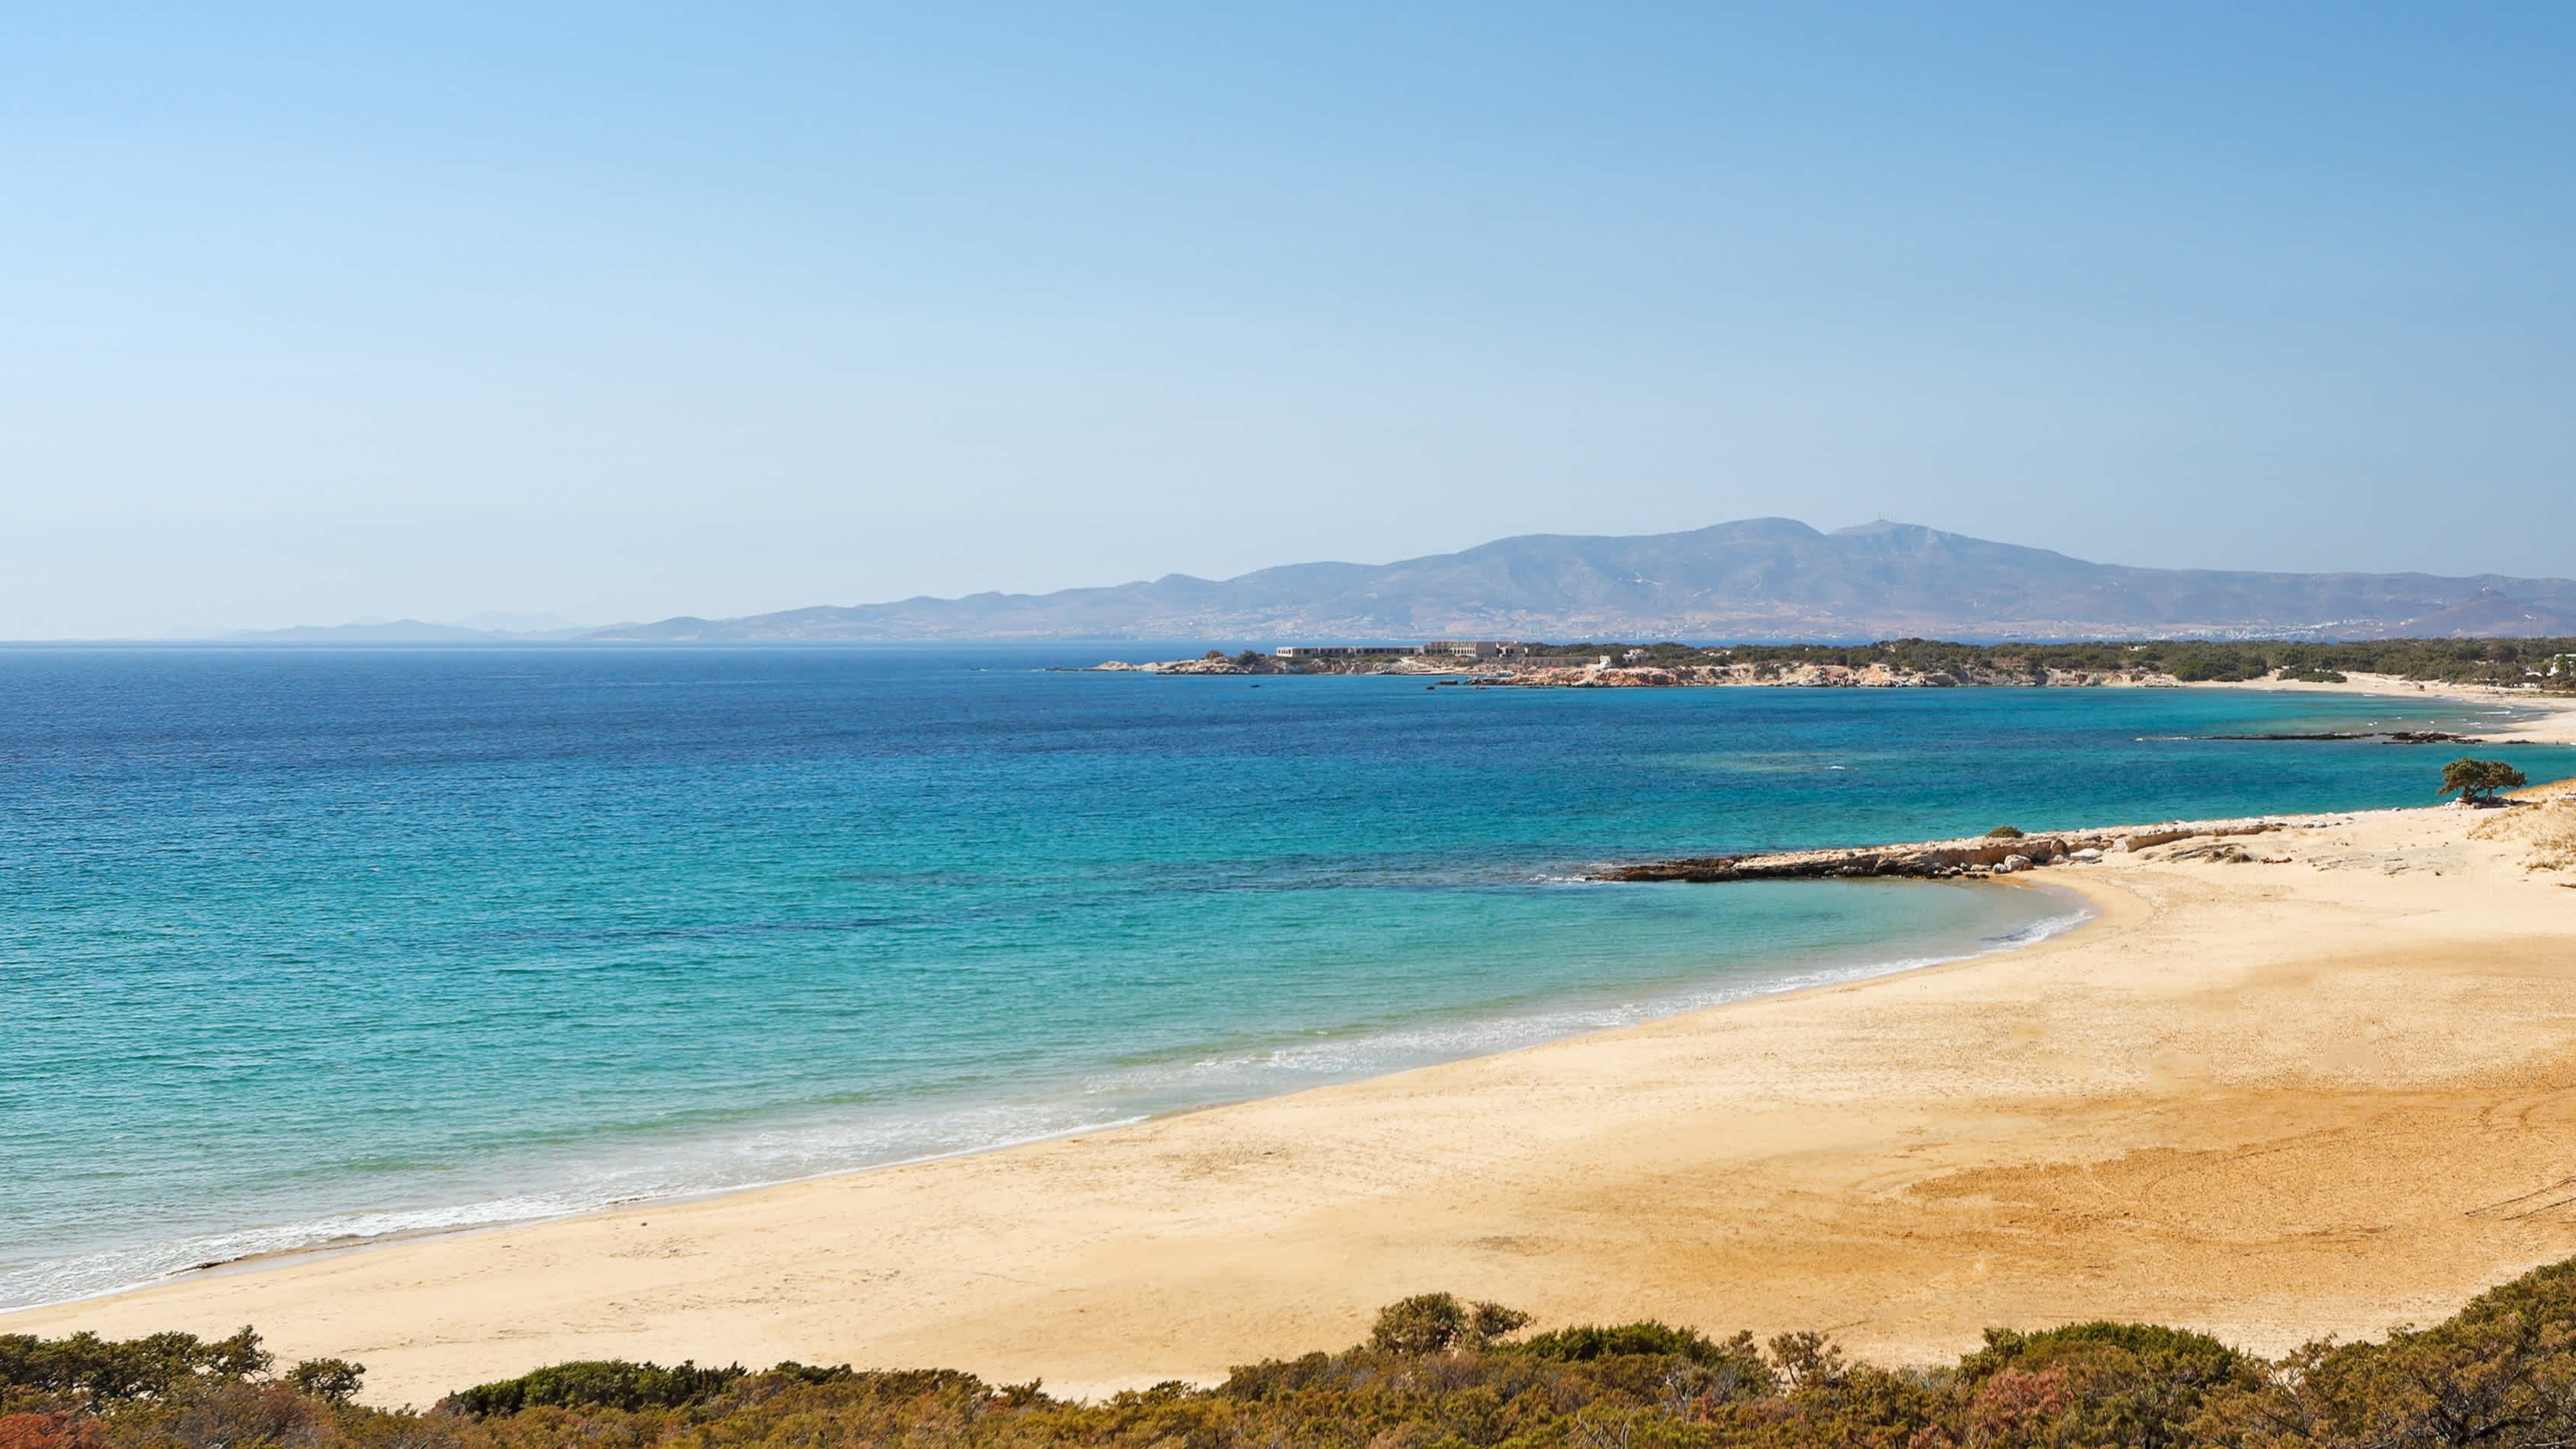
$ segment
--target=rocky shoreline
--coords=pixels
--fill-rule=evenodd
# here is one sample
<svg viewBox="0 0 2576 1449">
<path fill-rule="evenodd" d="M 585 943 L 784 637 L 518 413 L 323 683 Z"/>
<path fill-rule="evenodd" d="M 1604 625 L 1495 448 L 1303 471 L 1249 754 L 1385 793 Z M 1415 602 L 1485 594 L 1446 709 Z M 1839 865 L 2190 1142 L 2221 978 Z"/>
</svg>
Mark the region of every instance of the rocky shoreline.
<svg viewBox="0 0 2576 1449">
<path fill-rule="evenodd" d="M 1978 837 L 1894 845 L 1686 858 L 1613 866 L 1587 875 L 1587 879 L 1606 882 L 1727 883 L 1744 881 L 1843 878 L 1976 879 L 2049 867 L 2096 863 L 2111 854 L 2135 854 L 2174 846 L 2163 858 L 2249 863 L 2259 858 L 2231 841 L 2287 829 L 2291 823 L 2276 818 L 2203 822 L 2180 822 L 2092 831 Z"/>
<path fill-rule="evenodd" d="M 2397 730 L 2392 731 L 2229 734 L 2201 736 L 2196 738 L 2217 741 L 2271 742 L 2355 741 L 2376 739 L 2386 743 L 2405 745 L 2441 744 L 2476 745 L 2489 742 L 2480 737 L 2435 730 Z"/>
</svg>

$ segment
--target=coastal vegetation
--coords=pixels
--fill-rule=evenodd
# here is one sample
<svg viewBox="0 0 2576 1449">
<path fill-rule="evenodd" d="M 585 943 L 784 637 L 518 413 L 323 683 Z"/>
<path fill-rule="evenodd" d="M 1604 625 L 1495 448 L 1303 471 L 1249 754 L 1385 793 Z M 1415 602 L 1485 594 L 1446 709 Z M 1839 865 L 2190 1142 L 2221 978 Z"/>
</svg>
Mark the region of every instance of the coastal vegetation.
<svg viewBox="0 0 2576 1449">
<path fill-rule="evenodd" d="M 1419 669 L 1424 663 L 1505 672 L 1569 668 L 1569 661 L 1616 660 L 1615 671 L 1667 671 L 1692 682 L 1709 671 L 1733 674 L 1739 682 L 1800 682 L 1808 671 L 1865 671 L 1923 677 L 1936 682 L 1991 684 L 2089 683 L 2110 680 L 2240 683 L 2264 679 L 2323 684 L 2347 684 L 2353 674 L 2375 674 L 2429 683 L 2476 684 L 2576 693 L 2576 638 L 2488 639 L 2397 639 L 2326 643 L 2261 640 L 2181 640 L 1979 644 L 1917 638 L 1851 644 L 1692 645 L 1668 641 L 1642 645 L 1618 641 L 1518 642 L 1511 653 L 1479 660 L 1422 657 L 1411 648 L 1354 646 L 1331 657 L 1287 657 L 1248 649 L 1230 657 L 1213 650 L 1198 660 L 1166 662 L 1164 673 L 1327 674 Z"/>
<path fill-rule="evenodd" d="M 2525 685 L 2576 691 L 2576 671 L 2561 661 L 2576 653 L 2576 639 L 2398 639 L 2327 643 L 2243 640 L 1975 644 L 1910 638 L 1853 645 L 1743 645 L 1720 649 L 1665 642 L 1646 646 L 1604 642 L 1546 646 L 1547 652 L 1623 655 L 1642 646 L 1641 663 L 1666 667 L 1722 661 L 1779 667 L 1836 665 L 1857 669 L 1877 665 L 1911 672 L 2164 673 L 2184 682 L 2243 682 L 2274 676 L 2306 682 L 2341 683 L 2352 673 L 2372 673 L 2430 682 Z"/>
<path fill-rule="evenodd" d="M 2533 870 L 2576 871 L 2576 798 L 2563 796 L 2548 803 L 2532 820 L 2526 834 L 2531 850 L 2525 861 L 2526 868 Z"/>
<path fill-rule="evenodd" d="M 321 1359 L 281 1374 L 249 1330 L 210 1344 L 179 1333 L 128 1341 L 0 1336 L 0 1449 L 732 1449 L 848 1445 L 1224 1449 L 1289 1445 L 1358 1449 L 1479 1449 L 1483 1446 L 1716 1449 L 1827 1445 L 1921 1449 L 2218 1446 L 2240 1449 L 2463 1445 L 2532 1449 L 2576 1441 L 2576 1260 L 2541 1269 L 2483 1294 L 2443 1323 L 2351 1344 L 2322 1340 L 2271 1360 L 2186 1329 L 2098 1320 L 2035 1331 L 1989 1330 L 1979 1349 L 1944 1367 L 1888 1368 L 1855 1361 L 1820 1333 L 1711 1336 L 1658 1322 L 1566 1327 L 1515 1339 L 1528 1318 L 1503 1306 L 1426 1293 L 1389 1307 L 1361 1346 L 1242 1366 L 1213 1387 L 1170 1382 L 1085 1403 L 1054 1399 L 1038 1384 L 994 1385 L 966 1372 L 779 1365 L 763 1372 L 614 1362 L 566 1364 L 458 1392 L 428 1410 L 383 1410 L 350 1403 L 359 1366 Z"/>
<path fill-rule="evenodd" d="M 2439 794 L 2446 795 L 2457 793 L 2466 804 L 2493 804 L 2499 791 L 2520 789 L 2528 785 L 2528 778 L 2523 772 L 2504 762 L 2463 757 L 2452 761 L 2444 768 Z"/>
<path fill-rule="evenodd" d="M 2517 842 L 2528 848 L 2521 864 L 2531 871 L 2576 871 L 2576 781 L 2562 781 L 2516 792 L 2514 799 L 2530 808 L 2499 812 L 2470 831 L 2472 838 Z"/>
</svg>

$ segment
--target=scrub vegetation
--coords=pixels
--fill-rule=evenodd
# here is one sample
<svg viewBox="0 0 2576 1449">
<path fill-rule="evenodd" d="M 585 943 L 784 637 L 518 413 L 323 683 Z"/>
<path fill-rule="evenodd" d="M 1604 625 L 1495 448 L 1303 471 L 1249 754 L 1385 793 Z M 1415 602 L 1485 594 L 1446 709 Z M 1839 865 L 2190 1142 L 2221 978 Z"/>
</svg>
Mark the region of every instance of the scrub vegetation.
<svg viewBox="0 0 2576 1449">
<path fill-rule="evenodd" d="M 2530 871 L 2576 872 L 2576 781 L 2562 781 L 2516 792 L 2511 798 L 2525 808 L 2497 811 L 2495 817 L 2471 829 L 2472 838 L 2522 843 L 2528 848 L 2522 863 Z"/>
<path fill-rule="evenodd" d="M 350 1403 L 360 1366 L 321 1359 L 279 1373 L 250 1330 L 210 1344 L 176 1333 L 123 1342 L 0 1336 L 0 1449 L 746 1449 L 750 1446 L 1168 1446 L 1172 1449 L 1463 1449 L 1467 1446 L 1570 1446 L 1574 1449 L 1832 1445 L 1964 1449 L 1974 1446 L 2229 1446 L 2233 1449 L 2461 1445 L 2530 1449 L 2576 1441 L 2576 1260 L 2539 1270 L 2482 1295 L 2442 1324 L 2358 1343 L 2322 1342 L 2267 1360 L 2195 1331 L 2098 1321 L 2029 1332 L 1997 1330 L 1954 1366 L 1892 1369 L 1855 1362 L 1819 1333 L 1718 1338 L 1654 1322 L 1559 1328 L 1524 1337 L 1525 1314 L 1430 1293 L 1390 1306 L 1364 1345 L 1244 1366 L 1210 1388 L 1172 1382 L 1090 1403 L 1054 1400 L 1037 1384 L 995 1385 L 963 1372 L 779 1365 L 766 1371 L 610 1362 L 564 1364 L 458 1392 L 428 1410 L 381 1410 Z"/>
</svg>

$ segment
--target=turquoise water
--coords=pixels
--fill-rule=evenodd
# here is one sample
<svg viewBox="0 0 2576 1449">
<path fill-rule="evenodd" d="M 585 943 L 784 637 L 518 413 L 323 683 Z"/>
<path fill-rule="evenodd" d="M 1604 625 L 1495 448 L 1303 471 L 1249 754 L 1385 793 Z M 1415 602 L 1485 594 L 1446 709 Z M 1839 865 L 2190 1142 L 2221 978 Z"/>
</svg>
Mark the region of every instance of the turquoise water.
<svg viewBox="0 0 2576 1449">
<path fill-rule="evenodd" d="M 2046 894 L 1915 883 L 1701 887 L 1580 884 L 1586 866 L 1622 858 L 2261 811 L 2427 803 L 2444 749 L 2206 741 L 2201 733 L 2478 724 L 2466 708 L 2202 691 L 1471 691 L 1374 678 L 1202 679 L 1041 672 L 1093 651 L 597 650 L 441 651 L 0 650 L 0 1305 L 60 1300 L 233 1255 L 395 1231 L 499 1221 L 953 1152 L 1517 1045 L 1748 994 L 1988 950 L 2065 925 L 2070 906 Z M 2500 748 L 2538 776 L 2576 774 L 2576 751 Z"/>
</svg>

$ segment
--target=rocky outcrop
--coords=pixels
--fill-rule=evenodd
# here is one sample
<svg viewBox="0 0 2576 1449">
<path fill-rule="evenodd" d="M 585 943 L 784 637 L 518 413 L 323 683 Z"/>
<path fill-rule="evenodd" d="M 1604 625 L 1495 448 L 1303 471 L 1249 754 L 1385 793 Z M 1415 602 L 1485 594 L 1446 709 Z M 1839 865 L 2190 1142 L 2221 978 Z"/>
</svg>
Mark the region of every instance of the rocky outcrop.
<svg viewBox="0 0 2576 1449">
<path fill-rule="evenodd" d="M 1121 672 L 1169 675 L 1241 675 L 1258 672 L 1244 667 L 1232 659 L 1218 657 L 1146 662 L 1108 661 L 1069 672 Z"/>
<path fill-rule="evenodd" d="M 2441 731 L 2401 731 L 2222 734 L 2198 737 L 2205 740 L 2224 741 L 2280 742 L 2352 741 L 2378 739 L 2394 744 L 2478 744 L 2486 742 L 2479 738 Z"/>
<path fill-rule="evenodd" d="M 2286 829 L 2283 821 L 2257 820 L 2189 823 L 2142 829 L 2133 828 L 1998 840 L 1983 838 L 1872 847 L 1688 858 L 1611 867 L 1588 877 L 1601 881 L 1723 883 L 1740 881 L 1835 878 L 1925 878 L 1981 877 L 2095 860 L 2112 851 L 2137 852 L 2186 841 L 2210 842 Z"/>
</svg>

